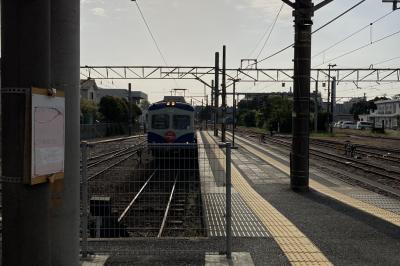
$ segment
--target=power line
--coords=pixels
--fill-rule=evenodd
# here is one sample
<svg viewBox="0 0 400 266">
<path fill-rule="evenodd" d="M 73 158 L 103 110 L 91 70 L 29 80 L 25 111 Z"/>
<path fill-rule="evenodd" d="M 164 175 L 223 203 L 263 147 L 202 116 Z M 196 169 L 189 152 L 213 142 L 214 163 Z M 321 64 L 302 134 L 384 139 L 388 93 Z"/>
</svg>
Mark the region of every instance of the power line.
<svg viewBox="0 0 400 266">
<path fill-rule="evenodd" d="M 264 49 L 266 45 L 269 40 L 274 29 L 278 19 L 284 6 L 284 4 L 283 2 L 277 14 L 271 27 L 270 28 L 269 34 L 268 35 L 263 45 L 256 58 L 258 59 L 260 55 Z"/>
<path fill-rule="evenodd" d="M 357 7 L 367 0 L 362 0 L 356 4 L 340 14 L 323 25 L 317 29 L 312 32 L 312 34 L 313 34 L 319 31 L 332 23 L 349 12 Z M 267 57 L 262 59 L 257 62 L 258 63 L 262 62 L 275 56 L 292 47 L 293 47 L 294 43 L 291 44 L 276 52 L 272 54 Z M 251 64 L 254 65 L 255 63 Z"/>
<path fill-rule="evenodd" d="M 400 56 L 397 56 L 395 57 L 381 61 L 376 63 L 372 64 L 373 66 L 382 64 L 388 62 L 398 59 L 400 59 Z"/>
<path fill-rule="evenodd" d="M 347 36 L 341 40 L 323 50 L 312 56 L 312 58 L 324 53 L 329 50 L 335 47 L 341 43 L 347 40 L 371 26 L 376 23 L 393 13 L 393 11 L 391 11 L 383 16 L 364 26 L 352 33 Z"/>
<path fill-rule="evenodd" d="M 358 51 L 363 49 L 367 47 L 375 44 L 389 38 L 394 36 L 400 33 L 400 29 L 399 31 L 392 33 L 381 38 L 375 41 L 368 43 L 357 48 L 342 54 L 336 57 L 318 65 L 317 65 L 313 67 L 317 67 L 328 63 L 343 57 Z"/>
<path fill-rule="evenodd" d="M 144 21 L 146 27 L 152 39 L 154 44 L 155 44 L 156 48 L 162 59 L 166 67 L 167 66 L 168 68 L 168 64 L 157 42 L 146 19 L 139 5 L 138 0 L 131 0 L 135 2 L 139 12 L 141 16 L 143 21 Z M 179 87 L 176 80 L 174 79 L 175 84 Z"/>
<path fill-rule="evenodd" d="M 290 48 L 294 46 L 294 43 L 293 43 L 289 45 L 266 57 L 256 62 L 258 63 L 262 62 L 271 58 L 281 53 Z M 254 63 L 249 66 L 256 64 Z"/>
<path fill-rule="evenodd" d="M 346 14 L 360 5 L 366 1 L 367 0 L 363 0 L 359 2 L 353 6 L 337 16 L 320 27 L 312 32 L 312 34 L 313 34 L 324 28 L 338 19 Z"/>
</svg>

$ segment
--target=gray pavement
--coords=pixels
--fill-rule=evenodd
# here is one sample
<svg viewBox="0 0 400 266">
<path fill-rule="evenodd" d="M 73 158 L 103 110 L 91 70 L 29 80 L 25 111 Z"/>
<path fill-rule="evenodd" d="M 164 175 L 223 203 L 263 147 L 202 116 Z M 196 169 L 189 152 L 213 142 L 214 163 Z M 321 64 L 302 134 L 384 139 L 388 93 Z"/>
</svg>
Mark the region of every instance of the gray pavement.
<svg viewBox="0 0 400 266">
<path fill-rule="evenodd" d="M 141 239 L 126 241 L 98 242 L 91 242 L 90 247 L 98 252 L 111 255 L 106 264 L 107 265 L 147 265 L 151 266 L 158 265 L 205 265 L 205 257 L 207 253 L 223 253 L 225 249 L 225 238 L 214 238 L 207 238 L 195 240 L 179 239 L 161 239 L 147 240 Z M 255 265 L 289 265 L 288 261 L 276 243 L 270 238 L 233 238 L 233 252 L 249 252 Z"/>
<path fill-rule="evenodd" d="M 239 165 L 243 163 L 240 158 L 244 156 L 251 170 L 241 170 L 243 174 L 258 192 L 302 231 L 325 255 L 334 265 L 400 265 L 400 228 L 370 215 L 324 196 L 314 191 L 302 194 L 292 192 L 289 188 L 289 180 L 288 176 L 280 178 L 279 182 L 271 182 L 261 183 L 250 178 L 256 168 L 262 168 L 264 162 L 260 163 L 260 159 L 240 147 L 232 157 L 235 164 Z M 268 174 L 264 174 L 263 178 L 267 179 L 271 178 Z"/>
</svg>

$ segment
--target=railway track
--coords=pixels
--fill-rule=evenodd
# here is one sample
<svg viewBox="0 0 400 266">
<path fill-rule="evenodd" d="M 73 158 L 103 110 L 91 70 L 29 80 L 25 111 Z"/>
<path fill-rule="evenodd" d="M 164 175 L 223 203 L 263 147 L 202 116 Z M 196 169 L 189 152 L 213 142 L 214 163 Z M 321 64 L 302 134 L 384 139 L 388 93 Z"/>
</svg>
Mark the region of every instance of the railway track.
<svg viewBox="0 0 400 266">
<path fill-rule="evenodd" d="M 384 166 L 373 164 L 356 159 L 335 154 L 325 151 L 319 150 L 315 148 L 310 148 L 310 154 L 323 159 L 330 160 L 340 164 L 352 167 L 362 171 L 382 177 L 394 180 L 400 181 L 400 171 L 392 170 Z M 290 149 L 291 147 L 291 141 L 286 141 L 280 140 L 269 137 L 267 137 L 267 140 L 274 143 L 282 145 Z"/>
<path fill-rule="evenodd" d="M 93 153 L 88 162 L 87 169 L 88 174 L 89 198 L 109 198 L 110 213 L 100 219 L 104 221 L 111 221 L 106 223 L 104 228 L 99 229 L 95 219 L 91 218 L 91 237 L 153 237 L 157 238 L 168 237 L 205 236 L 206 233 L 203 220 L 197 157 L 188 157 L 186 153 L 171 157 L 155 157 L 147 145 L 143 142 L 137 142 L 135 146 L 114 145 L 111 149 L 103 149 L 100 154 Z"/>
<path fill-rule="evenodd" d="M 137 237 L 157 237 L 155 238 L 178 236 L 184 237 L 192 234 L 192 230 L 197 229 L 200 231 L 203 228 L 201 212 L 201 205 L 199 201 L 200 197 L 200 192 L 197 188 L 191 189 L 185 181 L 189 174 L 183 170 L 177 170 L 157 169 L 151 174 L 136 193 L 130 193 L 130 197 L 123 200 L 117 205 L 121 206 L 119 212 L 121 213 L 118 219 L 119 223 L 125 224 L 130 236 Z M 197 232 L 198 236 L 202 236 L 201 232 Z M 195 210 L 192 210 L 194 204 Z M 193 224 L 196 225 L 194 229 Z"/>
<path fill-rule="evenodd" d="M 396 163 L 400 163 L 400 149 L 392 149 L 379 147 L 375 146 L 360 144 L 353 144 L 356 149 L 354 154 L 361 156 L 368 157 L 384 161 Z M 342 151 L 344 154 L 345 148 L 344 143 L 342 142 L 330 140 L 314 139 L 310 139 L 310 144 L 320 146 L 337 150 Z M 285 140 L 291 139 L 291 136 L 276 135 L 275 138 L 282 139 L 287 139 Z"/>
<path fill-rule="evenodd" d="M 335 175 L 344 178 L 348 181 L 351 180 L 358 185 L 362 184 L 363 187 L 386 194 L 400 198 L 400 171 L 392 168 L 388 170 L 388 166 L 384 164 L 379 165 L 357 159 L 351 158 L 325 151 L 323 149 L 311 147 L 310 150 L 310 155 L 319 161 L 330 164 L 341 165 L 339 169 L 335 170 Z M 262 135 L 267 141 L 267 143 L 279 146 L 280 151 L 284 146 L 287 152 L 289 152 L 291 148 L 291 141 L 288 141 L 288 138 L 285 139 L 267 136 L 264 134 L 245 132 L 245 136 L 241 136 L 247 138 L 251 137 L 260 140 Z M 321 170 L 327 170 L 327 168 L 317 163 L 317 167 L 321 168 Z M 356 171 L 360 172 L 361 174 L 354 173 Z M 239 131 L 239 135 L 244 133 Z M 329 170 L 332 174 L 332 169 Z"/>
<path fill-rule="evenodd" d="M 146 142 L 142 138 L 142 136 L 136 136 L 128 138 L 102 141 L 98 142 L 88 143 L 88 153 L 87 166 L 87 180 L 89 181 L 111 170 L 136 155 L 136 160 L 140 160 L 143 148 Z M 82 169 L 82 162 L 81 164 L 81 171 Z"/>
</svg>

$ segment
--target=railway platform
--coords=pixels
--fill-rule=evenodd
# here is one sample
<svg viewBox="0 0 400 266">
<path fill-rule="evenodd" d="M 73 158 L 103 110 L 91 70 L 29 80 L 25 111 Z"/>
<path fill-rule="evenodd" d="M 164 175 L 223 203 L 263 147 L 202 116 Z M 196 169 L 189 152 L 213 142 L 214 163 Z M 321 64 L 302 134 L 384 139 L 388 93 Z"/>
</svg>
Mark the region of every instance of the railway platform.
<svg viewBox="0 0 400 266">
<path fill-rule="evenodd" d="M 310 192 L 301 194 L 292 192 L 289 187 L 289 162 L 287 158 L 264 147 L 255 141 L 237 137 L 236 141 L 238 149 L 232 151 L 233 178 L 242 180 L 233 184 L 236 190 L 241 190 L 242 185 L 246 194 L 254 194 L 245 202 L 263 222 L 272 241 L 278 244 L 284 255 L 291 264 L 312 265 L 328 264 L 341 265 L 397 265 L 400 260 L 400 256 L 396 251 L 400 246 L 400 201 L 346 183 L 315 169 L 311 168 Z M 257 211 L 263 205 L 269 205 L 275 209 L 273 218 L 272 213 Z M 210 132 L 203 132 L 202 136 L 210 141 L 220 141 Z M 286 245 L 288 241 L 292 241 L 291 245 Z M 314 250 L 309 249 L 312 245 Z"/>
<path fill-rule="evenodd" d="M 310 193 L 295 193 L 289 189 L 289 163 L 286 157 L 248 138 L 237 137 L 235 142 L 239 149 L 232 149 L 232 254 L 242 254 L 239 261 L 234 261 L 233 265 L 397 265 L 400 260 L 400 201 L 347 183 L 311 167 Z M 198 156 L 199 164 L 198 168 L 202 207 L 202 212 L 195 214 L 203 216 L 206 234 L 198 237 L 178 237 L 121 239 L 90 239 L 89 246 L 98 254 L 110 254 L 104 265 L 231 265 L 224 258 L 223 252 L 226 248 L 225 231 L 225 201 L 224 158 L 222 149 L 217 149 L 219 141 L 211 132 L 203 131 L 197 133 L 199 147 Z M 174 220 L 178 220 L 178 216 L 174 215 Z M 138 225 L 131 222 L 131 226 Z M 121 173 L 121 168 L 116 171 Z"/>
</svg>

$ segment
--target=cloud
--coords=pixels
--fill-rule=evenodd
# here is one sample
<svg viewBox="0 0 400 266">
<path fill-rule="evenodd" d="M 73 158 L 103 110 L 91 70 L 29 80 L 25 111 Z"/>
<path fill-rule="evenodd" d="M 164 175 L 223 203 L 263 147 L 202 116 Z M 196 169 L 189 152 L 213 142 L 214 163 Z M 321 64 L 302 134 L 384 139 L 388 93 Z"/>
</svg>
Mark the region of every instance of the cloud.
<svg viewBox="0 0 400 266">
<path fill-rule="evenodd" d="M 91 9 L 92 14 L 96 16 L 100 16 L 102 17 L 106 16 L 106 13 L 104 8 L 96 7 Z"/>
</svg>

